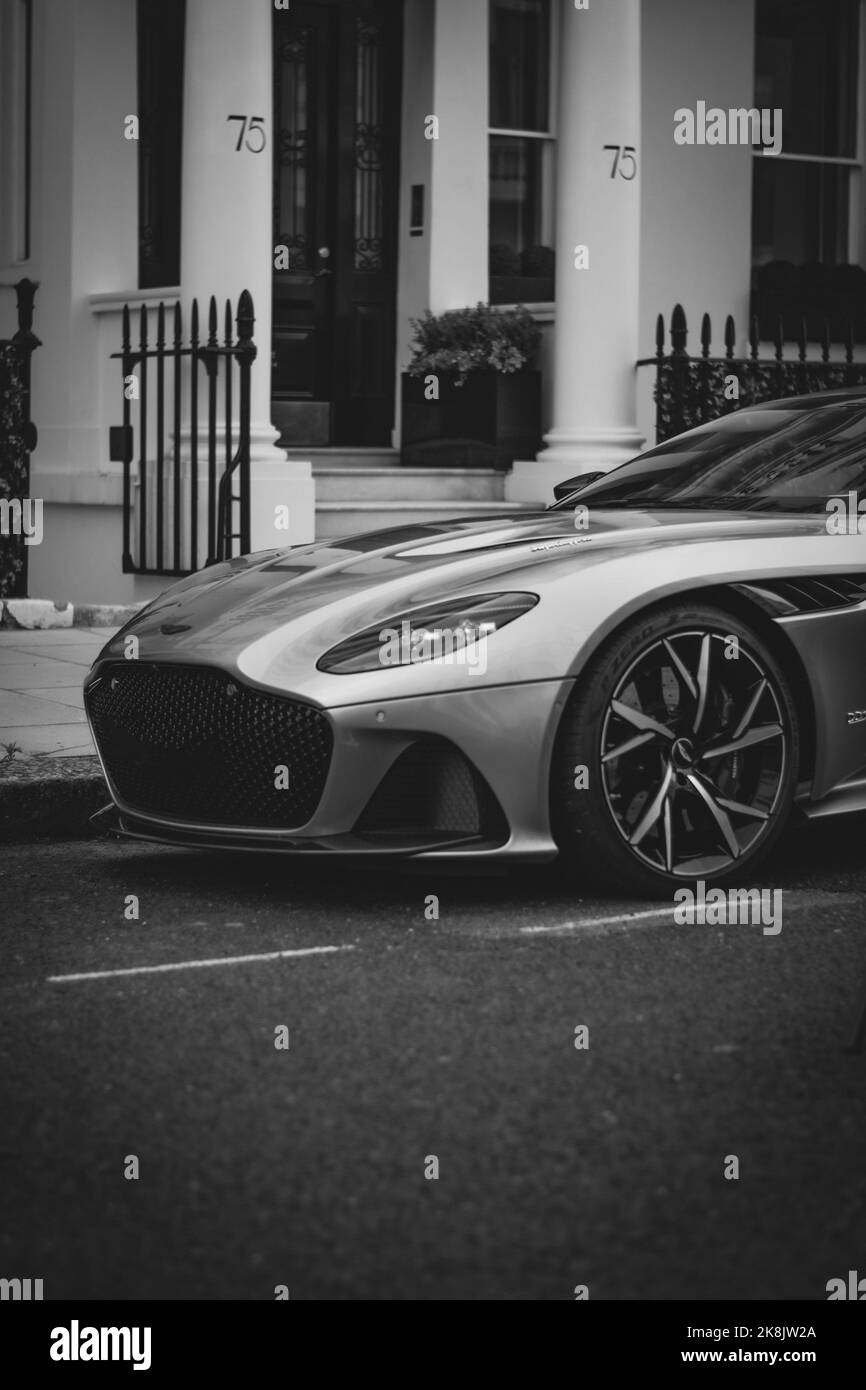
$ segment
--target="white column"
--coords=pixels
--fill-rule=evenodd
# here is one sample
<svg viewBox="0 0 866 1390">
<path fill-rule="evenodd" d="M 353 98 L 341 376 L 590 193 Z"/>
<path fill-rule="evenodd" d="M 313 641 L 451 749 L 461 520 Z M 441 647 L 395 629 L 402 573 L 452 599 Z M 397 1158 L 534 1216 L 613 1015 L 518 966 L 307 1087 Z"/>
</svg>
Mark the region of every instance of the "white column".
<svg viewBox="0 0 866 1390">
<path fill-rule="evenodd" d="M 640 127 L 640 0 L 589 0 L 588 9 L 576 9 L 573 0 L 562 0 L 557 141 L 557 256 L 554 342 L 553 419 L 538 460 L 516 464 L 506 490 L 510 500 L 550 500 L 553 483 L 583 471 L 608 470 L 632 456 L 644 442 L 636 427 L 635 363 L 638 356 L 641 132 Z M 603 148 L 606 144 L 634 148 L 634 158 Z"/>
<path fill-rule="evenodd" d="M 253 335 L 259 352 L 252 369 L 251 430 L 251 481 L 252 549 L 302 543 L 314 537 L 314 488 L 310 462 L 290 462 L 276 444 L 278 434 L 270 420 L 271 362 L 273 96 L 272 91 L 272 6 L 243 0 L 187 0 L 186 14 L 181 259 L 182 296 L 185 313 L 193 296 L 198 298 L 204 328 L 210 295 L 216 295 L 221 322 L 226 297 L 235 309 L 243 288 L 252 294 L 256 321 Z M 290 533 L 274 530 L 275 507 L 290 507 Z M 248 118 L 239 152 L 236 147 L 242 123 L 227 119 L 233 114 Z"/>
</svg>

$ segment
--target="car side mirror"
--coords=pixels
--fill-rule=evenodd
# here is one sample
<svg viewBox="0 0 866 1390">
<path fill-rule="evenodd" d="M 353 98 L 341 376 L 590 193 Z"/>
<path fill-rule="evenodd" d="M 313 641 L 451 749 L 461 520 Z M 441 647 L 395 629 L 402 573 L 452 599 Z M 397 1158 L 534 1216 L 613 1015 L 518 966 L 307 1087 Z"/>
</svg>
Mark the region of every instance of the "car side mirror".
<svg viewBox="0 0 866 1390">
<path fill-rule="evenodd" d="M 603 469 L 577 475 L 554 486 L 554 497 L 558 502 L 573 492 L 580 490 L 605 475 Z"/>
</svg>

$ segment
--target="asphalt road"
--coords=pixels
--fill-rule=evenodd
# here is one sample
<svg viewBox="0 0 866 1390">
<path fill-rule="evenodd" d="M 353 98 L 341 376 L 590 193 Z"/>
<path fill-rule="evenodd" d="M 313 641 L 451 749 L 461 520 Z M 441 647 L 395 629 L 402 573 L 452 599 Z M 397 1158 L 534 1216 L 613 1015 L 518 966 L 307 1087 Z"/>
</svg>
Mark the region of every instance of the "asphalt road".
<svg viewBox="0 0 866 1390">
<path fill-rule="evenodd" d="M 827 1280 L 866 1267 L 866 1055 L 844 1048 L 866 986 L 866 823 L 861 819 L 794 833 L 763 876 L 784 893 L 782 932 L 766 936 L 758 925 L 678 926 L 654 904 L 584 896 L 544 871 L 475 879 L 421 866 L 411 872 L 188 853 L 105 841 L 9 846 L 0 851 L 0 1065 L 2 1069 L 0 1275 L 44 1278 L 45 1298 L 268 1299 L 284 1284 L 293 1299 L 572 1299 L 579 1284 L 595 1299 L 824 1299 Z M 425 898 L 439 895 L 439 920 L 425 919 Z M 140 919 L 124 918 L 125 898 L 139 897 Z M 577 1026 L 589 1027 L 589 1048 L 574 1047 Z M 724 1177 L 728 1155 L 739 1158 L 739 1178 Z M 275 1048 L 276 1028 L 288 1027 L 289 1048 Z M 138 1158 L 139 1178 L 124 1177 L 130 1154 Z"/>
</svg>

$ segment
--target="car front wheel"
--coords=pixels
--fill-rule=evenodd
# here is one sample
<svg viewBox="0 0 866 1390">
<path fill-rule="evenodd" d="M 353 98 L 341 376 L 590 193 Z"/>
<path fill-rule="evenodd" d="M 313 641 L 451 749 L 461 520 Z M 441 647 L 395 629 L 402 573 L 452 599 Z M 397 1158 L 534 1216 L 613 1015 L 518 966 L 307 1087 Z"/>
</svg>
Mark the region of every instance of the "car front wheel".
<svg viewBox="0 0 866 1390">
<path fill-rule="evenodd" d="M 780 837 L 793 802 L 799 763 L 798 714 L 787 677 L 763 638 L 741 619 L 709 605 L 668 604 L 631 622 L 605 645 L 582 676 L 563 717 L 555 745 L 551 778 L 551 814 L 555 836 L 566 861 L 582 876 L 602 879 L 608 887 L 662 895 L 689 880 L 750 886 L 744 879 Z"/>
</svg>

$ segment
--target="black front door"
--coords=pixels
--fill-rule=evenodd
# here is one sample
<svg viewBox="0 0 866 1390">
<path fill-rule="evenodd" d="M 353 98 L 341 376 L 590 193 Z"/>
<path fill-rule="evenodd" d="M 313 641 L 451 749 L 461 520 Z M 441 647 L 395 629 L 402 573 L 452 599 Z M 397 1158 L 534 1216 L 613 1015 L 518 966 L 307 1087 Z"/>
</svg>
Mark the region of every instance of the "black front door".
<svg viewBox="0 0 866 1390">
<path fill-rule="evenodd" d="M 401 28 L 401 4 L 392 2 L 373 5 L 340 0 L 292 1 L 289 9 L 274 12 L 275 113 L 274 132 L 273 418 L 288 445 L 390 445 L 393 418 Z"/>
</svg>

